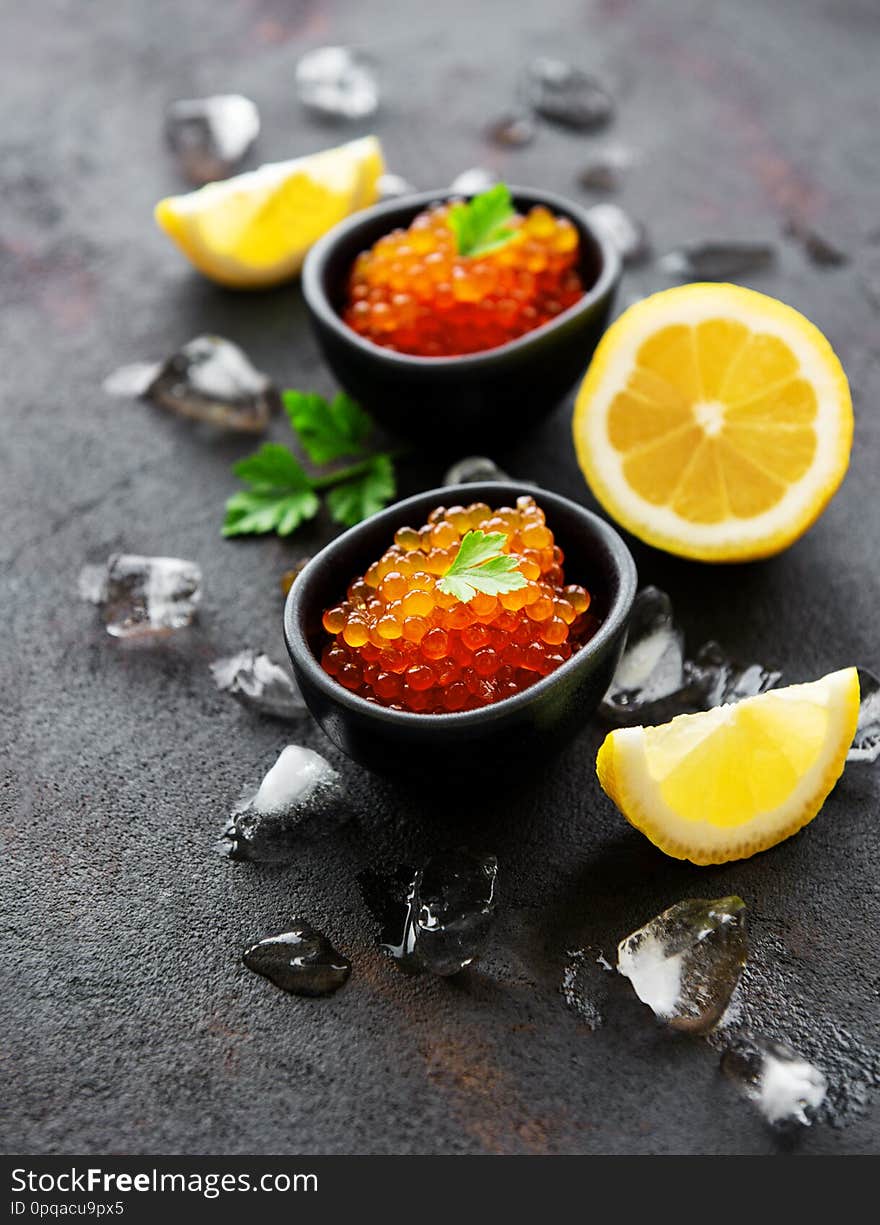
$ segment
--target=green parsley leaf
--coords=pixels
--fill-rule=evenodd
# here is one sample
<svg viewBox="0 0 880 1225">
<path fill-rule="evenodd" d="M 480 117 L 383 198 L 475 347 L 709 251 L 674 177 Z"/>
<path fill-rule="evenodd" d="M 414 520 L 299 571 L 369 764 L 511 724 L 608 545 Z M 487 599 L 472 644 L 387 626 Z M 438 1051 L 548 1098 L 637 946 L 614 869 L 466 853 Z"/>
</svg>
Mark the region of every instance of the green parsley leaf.
<svg viewBox="0 0 880 1225">
<path fill-rule="evenodd" d="M 334 520 L 346 526 L 352 526 L 380 510 L 394 497 L 396 489 L 393 464 L 388 454 L 377 454 L 364 463 L 362 471 L 329 489 L 326 496 L 327 505 Z"/>
<path fill-rule="evenodd" d="M 485 533 L 480 530 L 467 532 L 463 538 L 458 552 L 450 568 L 437 584 L 439 590 L 465 603 L 473 599 L 478 592 L 491 595 L 497 595 L 521 589 L 527 585 L 527 581 L 518 568 L 517 557 L 502 553 L 508 537 L 503 533 Z"/>
<path fill-rule="evenodd" d="M 281 535 L 289 535 L 303 522 L 314 517 L 320 504 L 307 475 L 291 452 L 280 444 L 267 443 L 260 450 L 235 464 L 232 471 L 253 488 L 235 493 L 227 502 L 222 534 L 227 537 L 248 534 L 260 534 L 274 531 Z"/>
<path fill-rule="evenodd" d="M 517 232 L 507 224 L 516 215 L 507 184 L 499 183 L 465 203 L 454 204 L 448 213 L 448 222 L 456 236 L 458 253 L 463 256 L 479 256 L 494 250 L 503 245 Z"/>
<path fill-rule="evenodd" d="M 372 427 L 371 419 L 358 403 L 343 392 L 338 393 L 330 403 L 319 394 L 288 390 L 282 393 L 283 404 L 292 426 L 312 461 L 320 465 L 331 462 L 343 456 L 360 453 Z"/>
</svg>

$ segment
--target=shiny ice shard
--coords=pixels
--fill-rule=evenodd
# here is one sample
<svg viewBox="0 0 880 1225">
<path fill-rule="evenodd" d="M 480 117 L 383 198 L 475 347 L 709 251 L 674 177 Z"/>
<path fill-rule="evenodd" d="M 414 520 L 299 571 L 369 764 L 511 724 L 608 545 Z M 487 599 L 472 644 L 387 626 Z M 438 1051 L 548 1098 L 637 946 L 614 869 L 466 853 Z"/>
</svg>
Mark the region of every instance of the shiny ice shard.
<svg viewBox="0 0 880 1225">
<path fill-rule="evenodd" d="M 453 464 L 446 472 L 443 478 L 444 486 L 492 481 L 505 481 L 509 479 L 508 475 L 499 468 L 492 459 L 487 456 L 467 456 Z"/>
<path fill-rule="evenodd" d="M 258 109 L 251 99 L 237 94 L 224 94 L 196 99 L 179 100 L 170 104 L 166 113 L 165 127 L 168 144 L 176 156 L 184 174 L 195 185 L 201 185 L 228 177 L 237 169 L 259 135 L 260 121 Z"/>
<path fill-rule="evenodd" d="M 87 565 L 79 574 L 79 590 L 82 598 L 99 606 L 108 633 L 115 637 L 130 638 L 162 635 L 190 625 L 195 618 L 201 595 L 201 569 L 194 563 L 180 558 L 143 556 L 132 554 L 114 554 L 102 565 Z"/>
<path fill-rule="evenodd" d="M 685 244 L 661 257 L 658 264 L 663 271 L 685 279 L 708 280 L 720 280 L 769 267 L 775 259 L 775 247 L 770 243 L 751 241 L 706 241 Z"/>
<path fill-rule="evenodd" d="M 323 756 L 310 748 L 298 745 L 287 745 L 254 793 L 245 797 L 236 807 L 223 833 L 220 848 L 229 858 L 282 863 L 290 859 L 300 841 L 319 838 L 335 830 L 349 818 L 350 809 L 340 775 Z"/>
<path fill-rule="evenodd" d="M 721 1060 L 722 1071 L 760 1111 L 768 1123 L 774 1126 L 809 1125 L 826 1098 L 827 1084 L 824 1074 L 787 1045 L 757 1036 L 742 1035 L 723 1054 Z"/>
<path fill-rule="evenodd" d="M 499 177 L 495 172 L 483 167 L 470 167 L 459 173 L 452 181 L 449 186 L 450 193 L 455 196 L 470 196 L 477 195 L 487 190 L 499 182 Z"/>
<path fill-rule="evenodd" d="M 625 648 L 611 685 L 600 706 L 600 714 L 605 721 L 615 726 L 662 723 L 682 713 L 691 713 L 760 694 L 773 687 L 781 678 L 781 673 L 757 663 L 743 664 L 729 658 L 716 642 L 703 644 L 692 661 L 686 658 L 683 632 L 675 620 L 672 602 L 666 593 L 650 585 L 638 591 L 633 607 Z"/>
<path fill-rule="evenodd" d="M 538 57 L 528 65 L 521 79 L 520 90 L 524 102 L 541 117 L 561 126 L 580 131 L 595 130 L 607 124 L 614 115 L 614 103 L 609 93 L 599 81 L 582 70 L 564 61 L 548 57 Z"/>
<path fill-rule="evenodd" d="M 587 218 L 607 239 L 617 251 L 625 265 L 630 266 L 638 265 L 646 260 L 651 252 L 651 245 L 645 226 L 615 203 L 599 203 L 587 209 Z"/>
<path fill-rule="evenodd" d="M 338 990 L 349 979 L 351 962 L 336 950 L 321 932 L 304 923 L 300 922 L 286 932 L 264 939 L 249 947 L 243 955 L 243 962 L 250 969 L 268 979 L 281 989 L 292 994 L 310 997 L 326 996 Z"/>
<path fill-rule="evenodd" d="M 622 941 L 618 948 L 618 972 L 629 979 L 638 997 L 651 1008 L 659 1019 L 674 1028 L 694 1032 L 708 1032 L 721 1020 L 740 978 L 747 959 L 747 943 L 744 902 L 735 895 L 712 900 L 689 899 L 672 906 Z"/>
<path fill-rule="evenodd" d="M 364 119 L 374 114 L 379 104 L 379 88 L 372 66 L 368 59 L 346 46 L 329 45 L 316 48 L 304 54 L 297 64 L 295 74 L 295 85 L 300 102 L 308 109 L 326 118 L 346 120 Z"/>
<path fill-rule="evenodd" d="M 436 854 L 415 874 L 407 894 L 402 934 L 398 940 L 385 942 L 384 948 L 411 972 L 425 971 L 441 976 L 455 974 L 473 961 L 482 950 L 493 926 L 496 900 L 497 861 L 495 857 L 460 850 Z"/>
<path fill-rule="evenodd" d="M 858 672 L 861 695 L 859 717 L 853 744 L 848 755 L 848 761 L 875 762 L 880 755 L 880 680 L 867 669 L 859 668 Z"/>
<path fill-rule="evenodd" d="M 204 335 L 193 339 L 161 363 L 135 363 L 116 370 L 104 382 L 104 388 L 109 394 L 145 398 L 177 415 L 236 432 L 259 433 L 264 432 L 279 401 L 279 394 L 269 377 L 255 368 L 241 347 L 218 336 Z"/>
<path fill-rule="evenodd" d="M 298 686 L 287 670 L 264 654 L 248 648 L 232 656 L 217 660 L 209 666 L 218 689 L 228 693 L 243 705 L 260 713 L 283 719 L 292 719 L 306 714 L 306 706 Z"/>
</svg>

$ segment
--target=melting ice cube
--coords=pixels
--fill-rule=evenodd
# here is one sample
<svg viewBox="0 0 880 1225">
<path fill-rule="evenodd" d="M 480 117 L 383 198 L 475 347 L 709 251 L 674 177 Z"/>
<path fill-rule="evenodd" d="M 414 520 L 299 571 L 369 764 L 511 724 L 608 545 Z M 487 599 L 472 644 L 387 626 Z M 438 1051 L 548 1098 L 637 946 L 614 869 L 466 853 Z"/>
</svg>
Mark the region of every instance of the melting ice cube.
<svg viewBox="0 0 880 1225">
<path fill-rule="evenodd" d="M 291 719 L 306 714 L 306 706 L 299 687 L 287 671 L 264 654 L 248 648 L 232 656 L 220 659 L 210 665 L 217 688 L 228 693 L 244 705 L 261 713 L 283 719 Z"/>
<path fill-rule="evenodd" d="M 663 256 L 659 262 L 661 269 L 667 273 L 688 279 L 714 280 L 727 278 L 767 267 L 772 263 L 775 257 L 775 249 L 772 244 L 752 241 L 709 241 L 685 244 Z"/>
<path fill-rule="evenodd" d="M 757 663 L 745 665 L 729 659 L 717 642 L 709 641 L 700 648 L 694 660 L 685 662 L 685 672 L 691 689 L 700 694 L 702 707 L 709 708 L 738 701 L 762 693 L 775 686 L 781 678 L 781 672 L 768 669 Z"/>
<path fill-rule="evenodd" d="M 633 266 L 643 262 L 650 255 L 651 249 L 650 242 L 644 225 L 633 218 L 617 204 L 609 203 L 595 204 L 587 210 L 586 216 L 608 240 L 617 251 L 625 265 Z"/>
<path fill-rule="evenodd" d="M 251 970 L 267 978 L 281 989 L 290 993 L 310 997 L 326 996 L 338 990 L 350 978 L 351 962 L 336 950 L 321 932 L 304 923 L 299 923 L 288 931 L 262 940 L 248 948 L 243 955 L 243 962 Z"/>
<path fill-rule="evenodd" d="M 255 141 L 260 131 L 259 111 L 251 99 L 237 94 L 226 94 L 197 99 L 181 100 L 171 103 L 166 112 L 166 137 L 186 177 L 194 184 L 199 185 L 227 177 L 237 168 Z"/>
<path fill-rule="evenodd" d="M 220 337 L 204 335 L 193 339 L 161 364 L 135 363 L 113 372 L 103 383 L 108 394 L 146 398 L 178 415 L 234 431 L 256 433 L 264 431 L 279 400 L 278 393 L 268 376 L 257 370 L 240 347 Z"/>
<path fill-rule="evenodd" d="M 623 940 L 618 947 L 618 971 L 630 980 L 639 998 L 651 1007 L 657 1017 L 674 1028 L 696 1032 L 706 1032 L 717 1024 L 726 1010 L 746 962 L 747 950 L 744 902 L 735 895 L 713 900 L 689 899 L 671 907 Z"/>
<path fill-rule="evenodd" d="M 823 1073 L 786 1045 L 759 1037 L 742 1036 L 722 1054 L 721 1069 L 758 1108 L 771 1125 L 799 1124 L 810 1125 L 813 1116 L 825 1099 L 828 1084 Z"/>
<path fill-rule="evenodd" d="M 615 191 L 620 188 L 626 169 L 632 164 L 633 156 L 628 149 L 621 147 L 610 147 L 596 153 L 590 162 L 584 165 L 577 176 L 579 184 L 588 191 L 607 192 Z"/>
<path fill-rule="evenodd" d="M 799 242 L 811 263 L 821 267 L 836 267 L 848 262 L 849 257 L 845 251 L 829 238 L 799 218 L 791 218 L 785 226 L 785 233 Z"/>
<path fill-rule="evenodd" d="M 533 60 L 527 67 L 521 81 L 521 93 L 524 100 L 533 110 L 544 118 L 563 126 L 577 130 L 594 130 L 608 123 L 614 114 L 614 103 L 606 89 L 593 77 L 578 68 L 558 59 L 540 57 Z"/>
<path fill-rule="evenodd" d="M 685 685 L 684 668 L 684 636 L 674 619 L 672 604 L 668 594 L 650 585 L 637 593 L 631 614 L 625 648 L 610 688 L 601 705 L 601 714 L 610 722 L 621 724 L 664 717 L 668 699 L 681 695 Z"/>
<path fill-rule="evenodd" d="M 442 976 L 455 974 L 474 960 L 480 952 L 491 930 L 496 902 L 497 861 L 495 857 L 461 850 L 434 855 L 416 874 L 408 889 L 402 935 L 384 944 L 386 950 L 412 972 L 425 971 Z"/>
<path fill-rule="evenodd" d="M 386 173 L 379 176 L 377 183 L 378 193 L 381 199 L 395 198 L 416 193 L 417 189 L 414 185 L 401 176 L 393 173 Z"/>
<path fill-rule="evenodd" d="M 563 997 L 567 1005 L 590 1030 L 597 1030 L 603 1023 L 603 1016 L 600 1006 L 593 997 L 591 968 L 597 960 L 590 949 L 579 949 L 567 951 L 567 961 L 563 969 L 561 989 Z"/>
<path fill-rule="evenodd" d="M 195 563 L 178 558 L 141 556 L 132 554 L 115 554 L 103 565 L 87 565 L 79 574 L 79 591 L 82 598 L 98 605 L 101 609 L 106 629 L 112 636 L 125 638 L 163 634 L 190 625 L 194 619 L 201 596 L 201 570 Z"/>
<path fill-rule="evenodd" d="M 373 69 L 367 58 L 344 46 L 322 46 L 305 54 L 296 65 L 295 82 L 298 96 L 303 106 L 323 116 L 336 119 L 353 120 L 365 118 L 375 113 L 379 103 L 379 89 Z"/>
<path fill-rule="evenodd" d="M 880 679 L 866 669 L 858 668 L 861 698 L 858 722 L 853 744 L 848 755 L 848 760 L 874 762 L 880 755 Z"/>
<path fill-rule="evenodd" d="M 265 777 L 256 792 L 243 799 L 236 807 L 223 832 L 220 848 L 229 858 L 282 863 L 289 860 L 299 841 L 319 837 L 332 832 L 348 819 L 350 811 L 339 774 L 320 753 L 303 746 L 287 745 Z"/>
<path fill-rule="evenodd" d="M 536 125 L 529 114 L 515 113 L 505 115 L 494 121 L 487 127 L 486 132 L 488 138 L 492 143 L 504 148 L 519 148 L 529 144 L 534 140 L 536 133 Z"/>
<path fill-rule="evenodd" d="M 481 167 L 471 167 L 458 174 L 452 181 L 449 186 L 450 193 L 455 196 L 470 196 L 477 195 L 487 190 L 499 182 L 499 177 L 494 171 Z"/>
<path fill-rule="evenodd" d="M 675 621 L 672 604 L 667 594 L 656 587 L 649 586 L 638 591 L 633 607 L 625 649 L 609 690 L 600 706 L 600 714 L 609 723 L 616 726 L 663 722 L 679 714 L 692 712 L 754 696 L 773 687 L 781 678 L 780 672 L 767 669 L 759 664 L 742 664 L 728 658 L 716 642 L 703 644 L 693 661 L 685 659 L 684 635 Z"/>
<path fill-rule="evenodd" d="M 491 481 L 505 481 L 511 479 L 490 458 L 483 456 L 468 456 L 458 461 L 448 469 L 443 478 L 444 486 Z"/>
</svg>

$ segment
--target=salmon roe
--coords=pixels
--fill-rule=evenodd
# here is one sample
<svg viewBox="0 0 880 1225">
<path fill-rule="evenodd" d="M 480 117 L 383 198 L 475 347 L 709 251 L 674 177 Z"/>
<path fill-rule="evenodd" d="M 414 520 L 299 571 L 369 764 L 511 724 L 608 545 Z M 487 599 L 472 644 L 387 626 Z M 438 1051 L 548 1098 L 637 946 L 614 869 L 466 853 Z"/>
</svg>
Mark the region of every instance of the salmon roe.
<svg viewBox="0 0 880 1225">
<path fill-rule="evenodd" d="M 591 597 L 584 587 L 564 583 L 563 554 L 533 497 L 520 497 L 516 506 L 493 510 L 484 503 L 436 508 L 422 528 L 401 527 L 385 554 L 349 585 L 345 600 L 323 613 L 323 626 L 332 639 L 323 650 L 323 670 L 352 692 L 391 709 L 429 713 L 446 713 L 483 707 L 518 693 L 560 666 L 592 636 L 600 622 L 589 610 Z M 479 593 L 466 603 L 438 590 L 437 583 L 454 561 L 463 535 L 475 529 L 507 536 L 503 551 L 517 556 L 526 587 L 496 596 Z"/>
<path fill-rule="evenodd" d="M 447 220 L 451 205 L 445 202 L 420 213 L 407 230 L 397 229 L 379 239 L 371 249 L 358 255 L 352 270 L 343 318 L 356 332 L 378 345 L 419 356 L 451 356 L 487 350 L 504 344 L 544 324 L 575 303 L 585 292 L 578 270 L 579 240 L 577 229 L 568 218 L 555 216 L 543 206 L 534 206 L 526 216 L 515 214 L 508 223 L 515 236 L 496 249 L 479 256 L 459 256 L 456 237 Z"/>
</svg>

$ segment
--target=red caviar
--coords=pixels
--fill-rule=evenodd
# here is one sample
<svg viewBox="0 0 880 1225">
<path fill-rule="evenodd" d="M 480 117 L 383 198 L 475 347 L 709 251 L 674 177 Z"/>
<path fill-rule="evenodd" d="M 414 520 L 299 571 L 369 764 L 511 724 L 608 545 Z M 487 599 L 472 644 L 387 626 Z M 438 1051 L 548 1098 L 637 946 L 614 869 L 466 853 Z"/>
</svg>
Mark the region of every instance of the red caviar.
<svg viewBox="0 0 880 1225">
<path fill-rule="evenodd" d="M 534 206 L 525 217 L 516 213 L 507 224 L 516 231 L 509 241 L 481 256 L 458 255 L 456 236 L 448 222 L 449 204 L 438 204 L 418 215 L 407 230 L 397 229 L 379 239 L 371 249 L 359 255 L 352 270 L 343 317 L 346 323 L 362 336 L 384 347 L 419 356 L 449 356 L 488 350 L 504 344 L 548 322 L 583 296 L 584 288 L 578 271 L 579 235 L 569 218 L 555 216 L 543 206 Z"/>
<path fill-rule="evenodd" d="M 322 667 L 350 692 L 392 709 L 430 713 L 445 713 L 482 707 L 518 693 L 560 666 L 591 637 L 600 622 L 589 610 L 591 596 L 581 585 L 565 585 L 563 554 L 533 497 L 520 497 L 515 508 L 492 509 L 484 503 L 435 509 L 421 528 L 401 527 L 387 552 L 349 585 L 346 599 L 323 613 L 323 626 L 332 639 L 322 653 Z M 496 596 L 478 593 L 466 603 L 440 591 L 436 581 L 449 569 L 468 530 L 506 534 L 504 552 L 515 555 L 527 586 Z"/>
</svg>

